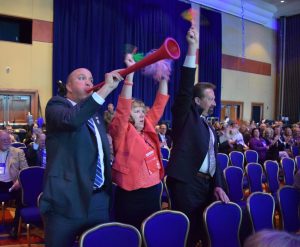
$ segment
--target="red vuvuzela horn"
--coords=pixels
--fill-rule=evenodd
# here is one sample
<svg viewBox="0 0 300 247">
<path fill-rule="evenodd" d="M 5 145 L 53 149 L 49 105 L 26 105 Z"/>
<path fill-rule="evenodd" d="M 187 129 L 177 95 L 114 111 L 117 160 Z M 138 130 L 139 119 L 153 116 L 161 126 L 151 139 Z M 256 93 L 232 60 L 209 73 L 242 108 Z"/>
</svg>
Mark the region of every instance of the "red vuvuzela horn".
<svg viewBox="0 0 300 247">
<path fill-rule="evenodd" d="M 147 66 L 156 62 L 163 59 L 178 59 L 180 56 L 180 48 L 178 44 L 175 39 L 168 37 L 170 38 L 166 38 L 164 42 L 159 49 L 148 56 L 146 57 L 142 60 L 129 67 L 119 71 L 118 73 L 123 77 L 146 66 Z M 86 92 L 96 91 L 100 89 L 104 84 L 104 82 L 101 82 L 90 89 Z"/>
</svg>

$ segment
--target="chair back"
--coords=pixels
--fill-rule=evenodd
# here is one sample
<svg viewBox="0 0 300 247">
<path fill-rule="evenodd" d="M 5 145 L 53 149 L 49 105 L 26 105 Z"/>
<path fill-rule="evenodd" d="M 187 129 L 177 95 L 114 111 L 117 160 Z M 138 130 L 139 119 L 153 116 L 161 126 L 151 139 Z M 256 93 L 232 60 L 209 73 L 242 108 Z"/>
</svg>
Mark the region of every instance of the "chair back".
<svg viewBox="0 0 300 247">
<path fill-rule="evenodd" d="M 300 155 L 299 155 L 295 157 L 296 169 L 299 170 L 300 170 Z"/>
<path fill-rule="evenodd" d="M 262 184 L 262 178 L 263 172 L 262 167 L 260 164 L 256 163 L 248 163 L 246 167 L 246 171 L 248 179 L 250 191 L 251 193 L 259 191 L 261 192 L 263 191 Z"/>
<path fill-rule="evenodd" d="M 280 210 L 283 229 L 284 230 L 290 232 L 295 232 L 299 231 L 300 227 L 300 218 L 299 214 L 300 206 L 300 191 L 295 188 L 291 186 L 286 185 L 279 189 L 278 193 L 278 197 Z"/>
<path fill-rule="evenodd" d="M 285 185 L 291 185 L 291 187 L 294 183 L 295 166 L 295 162 L 292 158 L 284 157 L 286 158 L 282 158 L 281 163 L 284 175 L 284 179 Z"/>
<path fill-rule="evenodd" d="M 230 202 L 225 204 L 219 201 L 216 201 L 210 205 L 206 208 L 203 215 L 206 229 L 209 237 L 210 247 L 239 247 L 241 246 L 239 238 L 239 230 L 241 225 L 242 215 L 242 211 L 240 207 L 236 203 Z"/>
<path fill-rule="evenodd" d="M 178 211 L 167 210 L 163 210 L 154 213 L 143 221 L 141 230 L 145 247 L 185 247 L 189 230 L 189 220 L 187 216 L 183 213 Z"/>
<path fill-rule="evenodd" d="M 273 194 L 278 192 L 279 186 L 279 167 L 277 162 L 272 160 L 268 160 L 264 162 L 264 166 L 266 174 L 269 191 L 270 192 Z"/>
<path fill-rule="evenodd" d="M 140 232 L 133 226 L 116 222 L 108 223 L 98 225 L 84 232 L 81 236 L 79 242 L 79 247 L 105 247 L 111 246 L 134 247 L 140 247 L 142 242 Z"/>
<path fill-rule="evenodd" d="M 24 206 L 29 207 L 36 207 L 37 205 L 37 201 L 38 197 L 42 191 L 43 189 L 43 181 L 44 173 L 45 169 L 41 167 L 29 167 L 20 171 L 19 176 L 19 180 L 22 190 L 22 202 Z"/>
<path fill-rule="evenodd" d="M 170 149 L 166 147 L 161 147 L 161 151 L 162 157 L 163 160 L 167 160 L 168 162 L 170 155 Z"/>
<path fill-rule="evenodd" d="M 262 192 L 255 192 L 250 195 L 247 199 L 247 209 L 249 213 L 253 228 L 254 233 L 264 229 L 274 229 L 274 220 L 275 206 L 275 202 L 273 198 L 270 194 Z"/>
<path fill-rule="evenodd" d="M 172 207 L 170 192 L 167 185 L 167 174 L 163 179 L 164 191 L 163 189 L 162 200 L 163 201 L 165 195 L 166 200 L 165 201 L 169 202 L 168 203 L 168 209 L 171 209 Z"/>
<path fill-rule="evenodd" d="M 258 153 L 254 150 L 246 150 L 244 154 L 245 154 L 246 163 L 258 163 Z"/>
<path fill-rule="evenodd" d="M 300 154 L 299 150 L 299 146 L 293 145 L 292 147 L 292 151 L 293 157 L 295 157 L 299 155 Z"/>
<path fill-rule="evenodd" d="M 244 172 L 244 156 L 242 152 L 238 151 L 233 151 L 229 153 L 229 156 L 231 163 L 232 166 L 235 166 L 241 168 Z"/>
<path fill-rule="evenodd" d="M 11 143 L 11 146 L 17 148 L 21 148 L 19 147 L 23 148 L 26 148 L 26 145 L 24 143 L 18 142 L 13 142 L 15 143 Z"/>
<path fill-rule="evenodd" d="M 228 167 L 229 163 L 229 158 L 227 154 L 222 153 L 218 153 L 217 156 L 217 160 L 220 167 L 222 171 L 222 173 L 225 169 L 226 168 Z"/>
<path fill-rule="evenodd" d="M 228 166 L 224 171 L 224 175 L 228 190 L 228 195 L 230 200 L 237 203 L 238 202 L 240 202 L 243 198 L 244 197 L 243 192 L 243 171 L 241 168 L 233 166 Z"/>
</svg>

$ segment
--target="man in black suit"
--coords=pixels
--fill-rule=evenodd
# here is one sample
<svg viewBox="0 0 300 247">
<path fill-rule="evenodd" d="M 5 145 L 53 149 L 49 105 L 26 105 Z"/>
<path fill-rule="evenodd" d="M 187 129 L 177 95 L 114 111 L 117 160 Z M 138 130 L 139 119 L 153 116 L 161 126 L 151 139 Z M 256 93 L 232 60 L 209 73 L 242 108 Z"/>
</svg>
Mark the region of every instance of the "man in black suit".
<svg viewBox="0 0 300 247">
<path fill-rule="evenodd" d="M 45 220 L 45 242 L 47 247 L 66 247 L 73 246 L 75 238 L 88 228 L 109 221 L 109 207 L 111 184 L 110 151 L 101 111 L 101 106 L 106 98 L 118 85 L 122 77 L 114 71 L 105 75 L 105 82 L 102 88 L 93 93 L 85 92 L 93 86 L 93 80 L 91 71 L 81 68 L 73 71 L 68 77 L 66 85 L 66 97 L 56 96 L 49 100 L 46 107 L 47 137 L 46 143 L 47 155 L 47 162 L 43 193 L 40 202 L 40 208 Z"/>
<path fill-rule="evenodd" d="M 172 142 L 171 138 L 167 133 L 168 127 L 167 129 L 167 124 L 163 123 L 161 123 L 159 127 L 159 131 L 158 136 L 161 146 L 162 147 L 166 147 L 170 149 L 172 146 Z"/>
<path fill-rule="evenodd" d="M 36 140 L 28 145 L 27 150 L 25 153 L 26 159 L 28 163 L 29 166 L 39 166 L 45 168 L 46 166 L 46 145 L 45 147 L 46 136 L 44 133 L 40 133 L 36 135 Z"/>
<path fill-rule="evenodd" d="M 230 201 L 222 188 L 224 185 L 221 171 L 216 161 L 217 144 L 214 132 L 204 119 L 207 115 L 211 114 L 215 105 L 214 85 L 207 83 L 197 83 L 194 87 L 196 62 L 196 55 L 198 40 L 197 33 L 193 26 L 187 33 L 188 51 L 182 70 L 181 79 L 179 87 L 179 91 L 175 99 L 172 110 L 173 116 L 172 132 L 173 146 L 167 170 L 167 183 L 170 193 L 172 204 L 172 208 L 183 212 L 189 217 L 190 223 L 190 229 L 187 246 L 194 247 L 201 238 L 202 246 L 206 246 L 205 240 L 204 229 L 202 222 L 202 215 L 205 208 L 214 198 L 226 202 Z"/>
</svg>

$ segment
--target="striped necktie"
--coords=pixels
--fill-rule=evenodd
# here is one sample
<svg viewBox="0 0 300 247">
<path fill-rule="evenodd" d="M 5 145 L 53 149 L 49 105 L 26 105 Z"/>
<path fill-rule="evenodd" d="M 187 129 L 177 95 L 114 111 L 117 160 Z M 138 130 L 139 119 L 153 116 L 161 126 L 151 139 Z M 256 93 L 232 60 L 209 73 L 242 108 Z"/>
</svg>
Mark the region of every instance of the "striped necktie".
<svg viewBox="0 0 300 247">
<path fill-rule="evenodd" d="M 103 175 L 101 167 L 101 161 L 99 151 L 98 149 L 97 162 L 96 169 L 96 173 L 94 183 L 94 189 L 99 188 L 103 185 L 104 181 Z M 96 127 L 92 118 L 88 120 L 88 125 L 91 130 L 95 135 L 98 143 L 101 140 L 98 140 L 95 128 L 97 128 Z"/>
<path fill-rule="evenodd" d="M 209 142 L 208 159 L 208 168 L 207 172 L 213 177 L 214 174 L 216 169 L 216 162 L 214 146 L 213 132 L 210 127 L 206 119 L 202 116 L 201 117 L 201 118 L 205 124 L 208 128 L 210 137 Z"/>
</svg>

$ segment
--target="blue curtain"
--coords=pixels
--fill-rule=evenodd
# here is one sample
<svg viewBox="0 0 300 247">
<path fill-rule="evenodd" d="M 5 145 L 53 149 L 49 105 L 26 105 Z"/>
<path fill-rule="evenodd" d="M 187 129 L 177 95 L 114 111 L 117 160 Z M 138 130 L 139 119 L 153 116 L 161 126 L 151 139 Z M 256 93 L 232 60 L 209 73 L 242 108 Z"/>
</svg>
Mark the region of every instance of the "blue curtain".
<svg viewBox="0 0 300 247">
<path fill-rule="evenodd" d="M 53 95 L 57 95 L 57 88 L 56 83 L 59 79 L 65 82 L 68 74 L 73 70 L 80 67 L 87 67 L 93 74 L 95 83 L 103 81 L 105 73 L 120 68 L 124 67 L 123 59 L 124 57 L 124 44 L 128 43 L 136 45 L 139 52 L 145 53 L 154 48 L 159 48 L 166 37 L 172 37 L 176 39 L 181 48 L 181 55 L 180 59 L 174 62 L 173 71 L 170 83 L 170 94 L 171 98 L 167 106 L 163 119 L 167 120 L 171 120 L 171 105 L 178 87 L 179 69 L 183 62 L 185 56 L 186 48 L 185 36 L 190 24 L 181 18 L 180 14 L 191 5 L 175 0 L 69 0 L 54 0 L 54 22 L 53 67 Z M 151 79 L 141 76 L 140 72 L 137 72 L 135 78 L 136 84 L 134 85 L 133 96 L 142 100 L 151 107 L 157 90 L 157 85 Z M 110 102 L 116 104 L 121 88 L 121 86 L 106 99 L 106 104 Z"/>
<path fill-rule="evenodd" d="M 213 83 L 216 87 L 215 93 L 216 99 L 216 107 L 214 112 L 214 116 L 220 118 L 221 106 L 221 86 L 222 52 L 222 26 L 221 13 L 207 9 L 201 8 L 200 13 L 199 52 L 199 81 L 205 82 L 209 82 Z"/>
<path fill-rule="evenodd" d="M 299 43 L 300 39 L 300 15 L 296 15 L 294 16 L 286 17 L 285 48 L 285 61 L 284 74 L 283 97 L 283 107 L 282 111 L 284 116 L 288 116 L 290 123 L 294 123 L 300 121 L 300 99 L 299 95 L 300 89 L 300 71 L 299 67 L 300 63 L 300 47 Z"/>
</svg>

